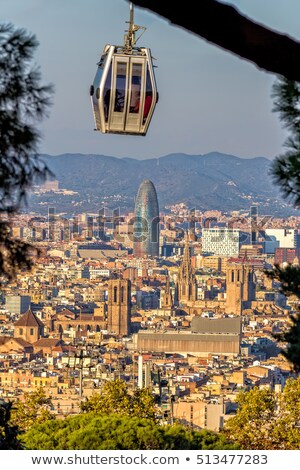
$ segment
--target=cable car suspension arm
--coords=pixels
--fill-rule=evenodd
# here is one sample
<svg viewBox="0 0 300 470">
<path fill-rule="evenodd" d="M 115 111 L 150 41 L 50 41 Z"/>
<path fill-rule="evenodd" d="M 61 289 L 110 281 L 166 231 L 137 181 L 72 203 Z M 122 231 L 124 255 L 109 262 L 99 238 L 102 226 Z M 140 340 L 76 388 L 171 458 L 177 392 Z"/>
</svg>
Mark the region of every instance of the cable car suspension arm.
<svg viewBox="0 0 300 470">
<path fill-rule="evenodd" d="M 146 27 L 134 24 L 134 14 L 133 5 L 131 1 L 130 4 L 130 18 L 129 22 L 127 22 L 129 25 L 128 30 L 125 32 L 128 33 L 124 35 L 124 48 L 126 53 L 130 54 L 137 41 L 139 40 L 142 35 L 146 30 Z M 142 31 L 138 38 L 135 37 L 135 33 L 140 30 L 142 30 Z"/>
</svg>

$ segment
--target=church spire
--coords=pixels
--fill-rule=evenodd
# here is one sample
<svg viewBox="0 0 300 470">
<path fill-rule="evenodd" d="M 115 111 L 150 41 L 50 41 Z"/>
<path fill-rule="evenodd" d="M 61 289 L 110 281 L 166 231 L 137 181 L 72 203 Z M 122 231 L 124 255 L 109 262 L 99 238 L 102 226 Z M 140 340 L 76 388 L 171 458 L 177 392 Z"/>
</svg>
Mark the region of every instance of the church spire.
<svg viewBox="0 0 300 470">
<path fill-rule="evenodd" d="M 170 280 L 169 275 L 167 275 L 165 288 L 164 291 L 162 306 L 164 308 L 172 308 L 173 306 L 173 300 L 170 285 Z"/>
<path fill-rule="evenodd" d="M 185 244 L 182 262 L 178 272 L 177 283 L 177 299 L 180 303 L 184 303 L 188 301 L 195 300 L 197 296 L 196 291 L 196 281 L 193 269 L 191 264 L 191 260 L 189 242 L 189 234 L 186 230 L 185 239 Z"/>
<path fill-rule="evenodd" d="M 181 266 L 181 270 L 183 277 L 188 278 L 190 277 L 191 273 L 191 259 L 190 255 L 189 238 L 189 234 L 187 229 L 185 236 L 185 245 L 184 249 L 182 265 Z"/>
</svg>

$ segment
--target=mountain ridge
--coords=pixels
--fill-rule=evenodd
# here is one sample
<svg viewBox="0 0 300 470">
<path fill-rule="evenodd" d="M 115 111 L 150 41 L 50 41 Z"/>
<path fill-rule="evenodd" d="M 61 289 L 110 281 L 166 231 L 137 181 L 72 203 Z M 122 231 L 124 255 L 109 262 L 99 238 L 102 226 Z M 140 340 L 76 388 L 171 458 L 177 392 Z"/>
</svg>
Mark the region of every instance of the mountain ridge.
<svg viewBox="0 0 300 470">
<path fill-rule="evenodd" d="M 232 211 L 249 209 L 252 204 L 259 204 L 261 214 L 294 213 L 293 208 L 281 197 L 278 189 L 272 180 L 270 172 L 272 161 L 265 157 L 244 158 L 219 152 L 210 152 L 206 154 L 190 155 L 182 153 L 174 153 L 143 160 L 127 157 L 120 158 L 106 155 L 71 153 L 56 155 L 41 154 L 40 156 L 53 172 L 61 187 L 78 193 L 78 197 L 71 200 L 77 211 L 93 212 L 105 205 L 112 209 L 118 200 L 120 210 L 133 211 L 134 200 L 141 182 L 146 179 L 153 181 L 157 192 L 159 204 L 161 210 L 170 205 L 183 202 L 189 207 L 203 211 L 208 210 Z M 46 202 L 64 205 L 63 210 L 69 212 L 75 209 L 67 206 L 70 201 L 46 192 L 44 195 L 31 195 L 30 206 L 36 208 Z"/>
</svg>

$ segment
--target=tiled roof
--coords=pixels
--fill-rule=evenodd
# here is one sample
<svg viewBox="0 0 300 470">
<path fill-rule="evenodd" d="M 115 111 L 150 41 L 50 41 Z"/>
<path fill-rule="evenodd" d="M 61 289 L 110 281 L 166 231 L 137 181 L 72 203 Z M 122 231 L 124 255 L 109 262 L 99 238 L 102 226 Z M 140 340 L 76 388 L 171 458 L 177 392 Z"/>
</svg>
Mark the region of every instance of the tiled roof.
<svg viewBox="0 0 300 470">
<path fill-rule="evenodd" d="M 34 347 L 38 347 L 36 346 L 43 347 L 54 347 L 60 345 L 61 345 L 62 341 L 60 339 L 50 338 L 40 338 L 39 340 L 34 343 L 33 342 Z"/>
<path fill-rule="evenodd" d="M 21 316 L 21 317 L 15 324 L 15 326 L 21 327 L 44 327 L 43 323 L 34 315 L 30 308 Z"/>
<path fill-rule="evenodd" d="M 22 338 L 14 338 L 15 341 L 21 346 L 26 348 L 28 347 L 32 347 L 32 344 L 31 343 L 27 341 Z"/>
<path fill-rule="evenodd" d="M 0 345 L 3 345 L 10 342 L 17 344 L 24 348 L 31 347 L 32 347 L 32 344 L 25 340 L 21 338 L 16 338 L 9 336 L 0 336 Z"/>
<path fill-rule="evenodd" d="M 62 310 L 56 313 L 53 317 L 53 318 L 57 318 L 62 319 L 62 318 L 69 319 L 75 319 L 76 317 L 76 312 L 72 312 L 71 310 L 65 308 L 65 309 Z"/>
</svg>

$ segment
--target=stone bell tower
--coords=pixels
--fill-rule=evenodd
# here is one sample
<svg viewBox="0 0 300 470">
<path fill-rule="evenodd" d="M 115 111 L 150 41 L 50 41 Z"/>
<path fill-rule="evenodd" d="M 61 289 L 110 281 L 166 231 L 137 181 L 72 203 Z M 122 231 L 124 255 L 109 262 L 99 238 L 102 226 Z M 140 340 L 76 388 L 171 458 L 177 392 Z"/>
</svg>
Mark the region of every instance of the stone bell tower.
<svg viewBox="0 0 300 470">
<path fill-rule="evenodd" d="M 126 279 L 112 279 L 108 281 L 108 307 L 107 311 L 108 325 L 108 331 L 115 334 L 120 337 L 130 335 L 130 324 L 131 302 L 131 281 Z"/>
<path fill-rule="evenodd" d="M 176 302 L 182 305 L 185 305 L 189 302 L 193 302 L 197 300 L 197 285 L 195 276 L 194 271 L 191 265 L 191 261 L 189 243 L 188 231 L 186 234 L 184 251 L 182 263 L 178 271 L 178 274 L 176 288 Z"/>
<path fill-rule="evenodd" d="M 251 302 L 255 300 L 256 294 L 256 286 L 253 266 L 248 262 L 244 260 L 227 262 L 226 275 L 226 304 L 225 309 L 228 314 L 233 313 L 231 314 L 241 315 L 243 309 L 251 308 Z"/>
</svg>

